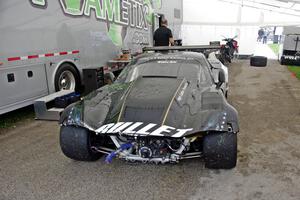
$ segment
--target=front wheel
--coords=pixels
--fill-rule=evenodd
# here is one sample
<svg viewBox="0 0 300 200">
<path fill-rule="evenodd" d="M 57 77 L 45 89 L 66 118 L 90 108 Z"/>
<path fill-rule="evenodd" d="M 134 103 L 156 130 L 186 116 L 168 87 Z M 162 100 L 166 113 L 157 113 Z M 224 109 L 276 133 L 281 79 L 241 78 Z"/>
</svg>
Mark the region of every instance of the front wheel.
<svg viewBox="0 0 300 200">
<path fill-rule="evenodd" d="M 102 154 L 95 152 L 94 153 L 91 149 L 92 137 L 92 132 L 91 132 L 86 129 L 78 127 L 68 126 L 62 126 L 60 130 L 60 145 L 61 149 L 65 156 L 66 156 L 74 160 L 83 161 L 94 161 L 100 158 Z"/>
<path fill-rule="evenodd" d="M 237 158 L 237 133 L 226 132 L 224 133 L 213 133 L 208 135 L 204 137 L 203 146 L 203 151 L 205 163 L 205 167 L 207 168 L 216 169 L 230 169 L 235 167 L 236 166 Z"/>
</svg>

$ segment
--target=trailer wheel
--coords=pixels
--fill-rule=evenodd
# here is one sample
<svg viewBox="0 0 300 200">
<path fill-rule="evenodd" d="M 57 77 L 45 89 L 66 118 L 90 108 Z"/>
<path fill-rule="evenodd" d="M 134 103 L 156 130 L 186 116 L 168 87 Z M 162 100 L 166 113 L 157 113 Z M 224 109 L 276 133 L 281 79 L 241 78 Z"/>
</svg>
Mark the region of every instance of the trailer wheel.
<svg viewBox="0 0 300 200">
<path fill-rule="evenodd" d="M 60 145 L 61 149 L 65 156 L 74 160 L 83 161 L 93 161 L 97 160 L 101 157 L 101 153 L 94 152 L 91 150 L 92 134 L 91 132 L 90 132 L 86 129 L 78 127 L 68 126 L 62 126 L 60 132 Z"/>
<path fill-rule="evenodd" d="M 234 133 L 224 132 L 226 133 L 213 133 L 208 135 L 204 137 L 203 146 L 203 151 L 205 163 L 205 167 L 207 168 L 214 169 L 230 169 L 235 167 L 236 166 L 237 158 L 237 135 L 238 134 Z"/>
<path fill-rule="evenodd" d="M 72 64 L 67 63 L 63 63 L 58 69 L 56 73 L 54 81 L 55 81 L 55 89 L 56 91 L 65 90 L 78 90 L 80 86 L 80 77 L 78 73 Z"/>
</svg>

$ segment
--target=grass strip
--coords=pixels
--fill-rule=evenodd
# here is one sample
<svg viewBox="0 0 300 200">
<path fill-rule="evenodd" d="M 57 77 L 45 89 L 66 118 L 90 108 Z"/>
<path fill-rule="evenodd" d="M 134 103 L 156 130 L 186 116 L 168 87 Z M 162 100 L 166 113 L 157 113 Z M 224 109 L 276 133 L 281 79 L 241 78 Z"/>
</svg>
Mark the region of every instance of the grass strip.
<svg viewBox="0 0 300 200">
<path fill-rule="evenodd" d="M 300 66 L 288 66 L 289 71 L 293 73 L 294 75 L 295 73 L 295 75 L 300 81 Z M 269 44 L 268 46 L 272 49 L 275 54 L 278 55 L 279 51 L 279 44 Z"/>
<path fill-rule="evenodd" d="M 273 51 L 277 56 L 279 52 L 279 44 L 268 44 L 268 45 Z"/>
<path fill-rule="evenodd" d="M 295 75 L 300 81 L 300 66 L 288 66 L 289 71 L 290 71 L 295 74 Z"/>
<path fill-rule="evenodd" d="M 33 106 L 27 106 L 29 107 L 22 108 L 2 115 L 0 115 L 0 132 L 4 130 L 5 129 L 15 127 L 18 122 L 26 120 L 32 120 L 34 119 L 34 115 Z"/>
</svg>

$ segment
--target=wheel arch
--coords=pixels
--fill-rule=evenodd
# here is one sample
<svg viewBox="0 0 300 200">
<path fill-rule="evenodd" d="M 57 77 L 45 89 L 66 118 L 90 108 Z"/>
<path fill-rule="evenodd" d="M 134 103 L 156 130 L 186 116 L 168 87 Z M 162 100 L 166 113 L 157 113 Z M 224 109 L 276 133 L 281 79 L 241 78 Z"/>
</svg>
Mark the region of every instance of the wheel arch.
<svg viewBox="0 0 300 200">
<path fill-rule="evenodd" d="M 232 130 L 234 133 L 238 133 L 239 132 L 239 128 L 238 113 L 236 109 L 230 105 L 226 105 L 228 106 L 226 110 L 227 110 L 227 123 L 231 125 L 232 129 Z"/>
</svg>

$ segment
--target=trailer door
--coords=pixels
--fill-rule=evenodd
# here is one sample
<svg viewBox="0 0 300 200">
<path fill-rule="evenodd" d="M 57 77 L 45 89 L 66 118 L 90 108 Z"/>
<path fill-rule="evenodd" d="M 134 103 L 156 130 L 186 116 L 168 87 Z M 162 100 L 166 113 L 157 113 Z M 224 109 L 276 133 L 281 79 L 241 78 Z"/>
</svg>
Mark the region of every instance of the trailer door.
<svg viewBox="0 0 300 200">
<path fill-rule="evenodd" d="M 15 67 L 10 67 L 0 70 L 0 89 L 1 93 L 0 106 L 0 114 L 22 107 L 28 105 L 32 104 L 34 99 L 43 96 L 48 95 L 48 88 L 45 68 L 45 64 L 36 64 L 32 65 L 27 65 Z"/>
<path fill-rule="evenodd" d="M 161 26 L 161 22 L 163 15 L 161 14 L 154 13 L 153 18 L 154 16 L 153 31 L 154 31 Z"/>
</svg>

